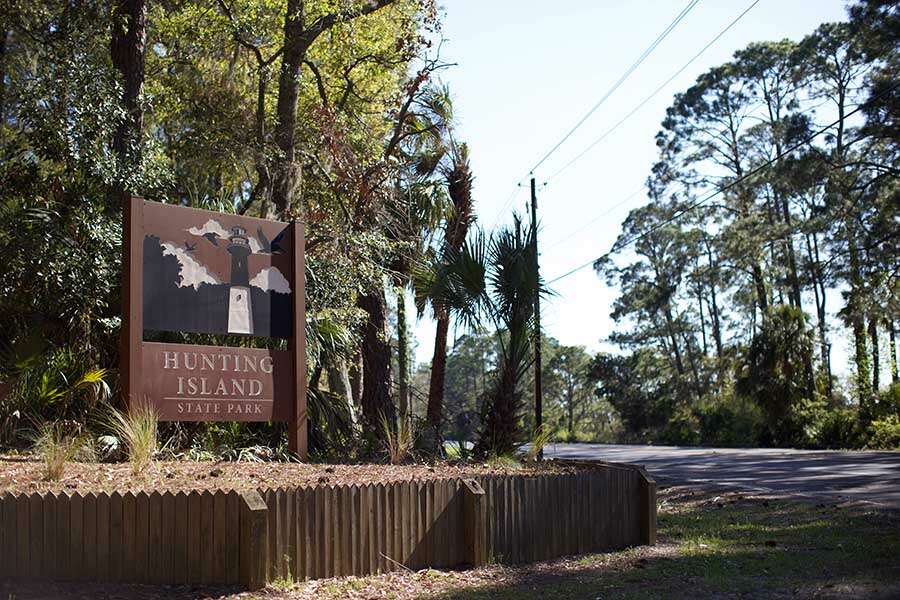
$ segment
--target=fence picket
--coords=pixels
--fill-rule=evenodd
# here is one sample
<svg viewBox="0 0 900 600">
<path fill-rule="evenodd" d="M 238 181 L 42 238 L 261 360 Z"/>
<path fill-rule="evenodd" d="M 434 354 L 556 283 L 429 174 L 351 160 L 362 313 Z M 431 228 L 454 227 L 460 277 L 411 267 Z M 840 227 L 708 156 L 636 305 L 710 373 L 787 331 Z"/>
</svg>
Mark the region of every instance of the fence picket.
<svg viewBox="0 0 900 600">
<path fill-rule="evenodd" d="M 175 514 L 175 496 L 168 491 L 160 496 L 159 505 L 160 523 L 159 521 L 160 550 L 157 557 L 159 571 L 156 581 L 160 583 L 169 583 L 177 581 L 174 568 L 175 558 L 178 553 L 176 546 L 175 526 L 177 520 Z"/>
<path fill-rule="evenodd" d="M 240 545 L 239 541 L 240 531 L 240 495 L 234 490 L 230 490 L 226 496 L 224 544 L 225 554 L 225 574 L 224 583 L 231 584 L 239 583 L 239 569 Z"/>
<path fill-rule="evenodd" d="M 84 578 L 83 565 L 83 528 L 84 524 L 83 507 L 83 499 L 77 492 L 70 497 L 69 504 L 70 513 L 69 540 L 69 559 L 70 578 L 76 580 Z"/>
<path fill-rule="evenodd" d="M 149 496 L 143 492 L 139 492 L 135 497 L 135 581 L 142 582 L 148 581 L 149 577 Z"/>
<path fill-rule="evenodd" d="M 172 558 L 173 562 L 173 580 L 177 583 L 187 583 L 190 579 L 190 552 L 191 530 L 192 526 L 190 516 L 190 497 L 184 492 L 178 492 L 174 498 L 175 524 Z"/>
<path fill-rule="evenodd" d="M 138 582 L 231 584 L 244 581 L 245 567 L 255 570 L 254 581 L 292 578 L 296 580 L 384 572 L 405 568 L 452 567 L 470 559 L 466 540 L 462 480 L 449 478 L 372 484 L 326 485 L 260 491 L 246 517 L 244 500 L 237 492 L 119 493 L 0 495 L 0 576 Z M 476 479 L 484 490 L 480 505 L 483 512 L 481 559 L 516 563 L 632 546 L 646 539 L 655 513 L 647 503 L 648 485 L 639 470 L 611 465 L 556 474 L 488 475 Z M 253 558 L 244 556 L 244 518 L 253 520 Z"/>
<path fill-rule="evenodd" d="M 186 583 L 202 583 L 202 536 L 201 532 L 202 500 L 200 493 L 191 491 L 187 496 L 188 511 L 186 549 Z"/>
<path fill-rule="evenodd" d="M 43 497 L 42 508 L 42 523 L 43 527 L 41 532 L 43 549 L 43 562 L 40 574 L 42 578 L 49 579 L 57 576 L 58 562 L 56 558 L 56 506 L 55 495 L 52 493 L 48 493 Z"/>
</svg>

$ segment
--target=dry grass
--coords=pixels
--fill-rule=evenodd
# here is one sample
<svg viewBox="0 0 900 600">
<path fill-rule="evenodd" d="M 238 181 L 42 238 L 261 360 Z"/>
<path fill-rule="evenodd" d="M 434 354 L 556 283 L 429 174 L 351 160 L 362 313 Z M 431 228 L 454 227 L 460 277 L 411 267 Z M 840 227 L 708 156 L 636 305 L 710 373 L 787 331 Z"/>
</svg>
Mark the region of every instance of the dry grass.
<svg viewBox="0 0 900 600">
<path fill-rule="evenodd" d="M 134 475 L 143 473 L 151 463 L 154 455 L 158 450 L 158 416 L 154 409 L 146 404 L 130 409 L 127 413 L 112 409 L 110 414 L 109 425 L 126 449 L 128 458 Z"/>
<path fill-rule="evenodd" d="M 410 457 L 415 444 L 415 433 L 412 425 L 408 419 L 400 418 L 396 430 L 391 425 L 386 418 L 382 417 L 382 425 L 385 441 L 385 449 L 391 464 L 401 464 L 407 461 Z"/>
<path fill-rule="evenodd" d="M 544 423 L 535 433 L 525 454 L 526 460 L 529 462 L 534 462 L 541 454 L 546 444 L 550 442 L 554 431 Z"/>
<path fill-rule="evenodd" d="M 85 459 L 90 457 L 90 440 L 87 436 L 67 433 L 62 425 L 58 423 L 49 423 L 41 426 L 35 438 L 34 449 L 43 464 L 43 477 L 49 481 L 58 481 L 63 477 L 67 465 L 77 458 Z"/>
</svg>

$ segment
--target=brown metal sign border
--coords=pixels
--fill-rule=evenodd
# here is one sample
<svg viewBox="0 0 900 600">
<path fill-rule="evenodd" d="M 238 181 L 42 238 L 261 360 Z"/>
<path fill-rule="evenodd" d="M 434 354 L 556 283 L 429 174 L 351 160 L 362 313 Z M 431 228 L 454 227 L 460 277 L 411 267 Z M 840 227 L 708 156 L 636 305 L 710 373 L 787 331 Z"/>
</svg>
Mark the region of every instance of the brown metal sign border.
<svg viewBox="0 0 900 600">
<path fill-rule="evenodd" d="M 213 355 L 217 350 L 221 356 L 267 353 L 280 356 L 278 361 L 287 365 L 291 372 L 282 380 L 274 374 L 266 373 L 253 381 L 265 381 L 277 388 L 277 393 L 273 393 L 271 411 L 257 412 L 259 408 L 251 408 L 250 414 L 240 413 L 242 418 L 230 419 L 225 417 L 235 416 L 235 405 L 254 407 L 250 398 L 240 398 L 231 394 L 205 402 L 211 413 L 193 413 L 187 418 L 174 418 L 168 413 L 161 415 L 162 420 L 190 420 L 201 421 L 224 420 L 275 420 L 287 422 L 289 451 L 303 460 L 307 459 L 307 435 L 305 301 L 305 244 L 303 223 L 295 220 L 288 224 L 293 240 L 290 261 L 290 281 L 294 291 L 291 296 L 292 322 L 287 351 L 189 345 L 185 344 L 157 344 L 143 341 L 143 294 L 144 206 L 149 203 L 140 197 L 132 196 L 125 205 L 123 220 L 122 322 L 120 342 L 120 378 L 124 397 L 129 408 L 148 403 L 157 406 L 161 400 L 148 394 L 160 389 L 158 380 L 150 379 L 154 374 L 144 372 L 151 363 L 145 363 L 145 351 L 159 350 L 164 347 L 183 352 Z M 231 413 L 227 413 L 229 397 L 233 403 Z M 242 391 L 234 382 L 234 391 Z M 283 398 L 286 406 L 279 405 Z M 224 213 L 212 213 L 232 217 Z M 255 418 L 261 415 L 269 418 Z"/>
</svg>

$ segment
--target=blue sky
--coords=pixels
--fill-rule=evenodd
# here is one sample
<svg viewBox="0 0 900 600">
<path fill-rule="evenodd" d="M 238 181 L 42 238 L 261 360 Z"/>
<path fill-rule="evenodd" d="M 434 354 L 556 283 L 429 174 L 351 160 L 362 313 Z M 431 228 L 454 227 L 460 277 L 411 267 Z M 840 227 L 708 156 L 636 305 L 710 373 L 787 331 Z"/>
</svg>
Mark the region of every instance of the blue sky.
<svg viewBox="0 0 900 600">
<path fill-rule="evenodd" d="M 445 0 L 443 59 L 458 64 L 442 76 L 453 94 L 458 126 L 457 138 L 468 142 L 475 179 L 474 194 L 480 224 L 484 227 L 510 220 L 510 210 L 525 211 L 528 170 L 585 114 L 686 5 L 688 0 L 575 1 Z M 654 137 L 674 93 L 685 90 L 704 70 L 728 60 L 734 52 L 754 41 L 802 38 L 823 22 L 845 20 L 844 2 L 837 0 L 761 0 L 729 32 L 611 135 L 554 179 L 550 176 L 611 127 L 678 70 L 732 20 L 752 4 L 752 0 L 702 0 L 629 78 L 536 173 L 539 183 L 550 179 L 539 192 L 541 271 L 547 281 L 609 250 L 619 231 L 619 225 L 630 210 L 647 201 L 641 187 L 656 157 Z M 589 267 L 553 285 L 556 296 L 543 304 L 543 323 L 546 333 L 569 345 L 583 345 L 595 352 L 614 326 L 608 315 L 616 292 L 608 288 Z M 416 324 L 416 362 L 430 362 L 433 345 L 433 323 L 424 318 Z M 833 361 L 839 373 L 846 360 L 845 344 L 836 340 Z M 497 218 L 512 194 L 513 200 Z"/>
</svg>

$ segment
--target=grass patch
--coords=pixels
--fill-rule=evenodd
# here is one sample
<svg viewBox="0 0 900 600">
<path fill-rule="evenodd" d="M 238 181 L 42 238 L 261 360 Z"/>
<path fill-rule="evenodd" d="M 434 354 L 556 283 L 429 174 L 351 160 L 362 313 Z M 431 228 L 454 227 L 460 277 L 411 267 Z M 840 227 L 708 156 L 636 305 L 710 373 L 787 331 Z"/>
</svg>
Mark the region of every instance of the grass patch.
<svg viewBox="0 0 900 600">
<path fill-rule="evenodd" d="M 287 598 L 291 600 L 353 598 L 438 598 L 444 600 L 542 599 L 565 600 L 601 598 L 605 600 L 644 600 L 662 598 L 721 599 L 754 598 L 820 598 L 833 600 L 855 598 L 900 598 L 900 513 L 859 506 L 840 506 L 751 497 L 736 492 L 719 496 L 679 489 L 660 491 L 659 542 L 656 547 L 639 547 L 616 552 L 574 557 L 530 565 L 494 565 L 469 571 L 451 572 L 422 571 L 418 573 L 397 572 L 386 575 L 354 579 L 351 586 L 344 580 L 327 580 L 298 586 Z"/>
<path fill-rule="evenodd" d="M 659 515 L 660 544 L 655 548 L 636 548 L 614 553 L 591 555 L 541 566 L 522 566 L 501 585 L 446 592 L 439 598 L 473 600 L 499 597 L 512 599 L 551 598 L 558 600 L 582 598 L 624 599 L 675 598 L 768 597 L 817 598 L 896 597 L 900 592 L 900 514 L 876 509 L 805 503 L 747 497 L 739 494 L 716 497 L 671 492 L 663 494 Z"/>
</svg>

